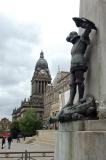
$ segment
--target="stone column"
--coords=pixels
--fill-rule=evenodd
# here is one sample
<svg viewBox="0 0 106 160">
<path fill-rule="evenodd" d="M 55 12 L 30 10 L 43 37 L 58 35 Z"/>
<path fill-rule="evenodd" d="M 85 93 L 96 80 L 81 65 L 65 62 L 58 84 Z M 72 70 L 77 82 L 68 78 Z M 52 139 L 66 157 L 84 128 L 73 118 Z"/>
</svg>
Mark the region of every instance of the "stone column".
<svg viewBox="0 0 106 160">
<path fill-rule="evenodd" d="M 92 40 L 90 47 L 87 54 L 88 54 L 89 60 L 88 65 L 89 63 L 89 67 L 87 75 L 86 88 L 86 94 L 89 94 L 94 96 L 99 104 L 98 110 L 99 112 L 99 118 L 106 118 L 106 0 L 80 0 L 80 17 L 84 17 L 89 19 L 95 23 L 98 29 L 98 30 L 97 34 L 93 33 L 91 36 Z"/>
<path fill-rule="evenodd" d="M 39 80 L 39 93 L 41 93 L 41 89 L 40 91 L 41 87 L 40 89 L 41 85 L 41 82 Z"/>
<path fill-rule="evenodd" d="M 35 80 L 35 95 L 37 92 L 37 82 Z"/>
<path fill-rule="evenodd" d="M 44 93 L 45 91 L 45 81 L 44 83 Z"/>
<path fill-rule="evenodd" d="M 46 91 L 47 82 L 45 82 L 45 89 Z"/>
<path fill-rule="evenodd" d="M 43 88 L 44 84 L 43 86 L 44 82 L 42 80 L 42 94 L 44 90 L 44 86 Z"/>
<path fill-rule="evenodd" d="M 37 81 L 37 93 L 39 93 L 39 81 Z"/>
<path fill-rule="evenodd" d="M 40 83 L 40 93 L 42 93 L 42 80 Z"/>
</svg>

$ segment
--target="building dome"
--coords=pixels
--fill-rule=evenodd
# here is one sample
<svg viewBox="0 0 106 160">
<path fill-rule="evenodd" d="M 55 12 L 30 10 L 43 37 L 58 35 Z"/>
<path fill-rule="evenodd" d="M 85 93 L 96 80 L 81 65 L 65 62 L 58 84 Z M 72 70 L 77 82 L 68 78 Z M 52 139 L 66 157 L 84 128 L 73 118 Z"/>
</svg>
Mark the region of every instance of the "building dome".
<svg viewBox="0 0 106 160">
<path fill-rule="evenodd" d="M 40 69 L 44 69 L 44 70 L 48 68 L 48 64 L 46 60 L 44 58 L 44 53 L 41 51 L 39 60 L 37 61 L 36 65 L 35 70 Z"/>
</svg>

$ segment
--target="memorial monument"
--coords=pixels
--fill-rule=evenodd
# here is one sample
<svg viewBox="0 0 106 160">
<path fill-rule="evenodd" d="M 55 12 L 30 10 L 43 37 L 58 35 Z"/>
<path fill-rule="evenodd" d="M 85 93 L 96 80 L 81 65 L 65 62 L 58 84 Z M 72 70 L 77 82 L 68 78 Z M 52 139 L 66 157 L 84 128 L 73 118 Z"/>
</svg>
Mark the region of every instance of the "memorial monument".
<svg viewBox="0 0 106 160">
<path fill-rule="evenodd" d="M 93 97 L 91 95 L 84 98 L 84 72 L 86 72 L 88 68 L 87 64 L 87 60 L 85 56 L 86 50 L 88 46 L 90 43 L 89 35 L 92 30 L 96 30 L 97 32 L 97 29 L 94 23 L 89 20 L 85 18 L 80 18 L 74 17 L 73 19 L 78 27 L 80 27 L 84 29 L 84 33 L 83 31 L 82 35 L 78 35 L 78 33 L 74 31 L 72 31 L 66 39 L 69 42 L 73 44 L 71 51 L 72 58 L 71 58 L 70 77 L 70 96 L 69 101 L 66 105 L 65 108 L 64 106 L 58 116 L 58 120 L 61 122 L 76 120 L 85 119 L 90 119 L 97 118 L 96 107 L 95 101 Z M 73 104 L 77 88 L 78 86 L 78 91 L 79 99 L 77 104 Z"/>
<path fill-rule="evenodd" d="M 84 32 L 80 35 L 78 35 L 78 33 L 74 31 L 70 32 L 70 33 L 66 39 L 69 42 L 73 44 L 73 46 L 71 50 L 71 55 L 72 55 L 71 59 L 70 76 L 70 95 L 68 103 L 63 107 L 57 116 L 58 117 L 50 117 L 49 122 L 50 120 L 50 123 L 57 121 L 62 122 L 66 122 L 75 120 L 90 119 L 97 119 L 97 106 L 95 102 L 95 98 L 93 96 L 89 95 L 89 96 L 87 95 L 84 97 L 84 74 L 87 70 L 88 68 L 87 63 L 87 59 L 85 55 L 86 53 L 87 48 L 90 43 L 90 40 L 89 35 L 92 30 L 98 31 L 94 23 L 91 21 L 85 18 L 81 18 L 75 17 L 73 19 L 76 24 L 77 27 L 80 27 L 84 29 Z M 78 88 L 78 92 L 79 98 L 78 103 L 74 104 L 74 100 L 76 93 L 77 88 Z"/>
<path fill-rule="evenodd" d="M 67 38 L 67 41 L 73 43 L 73 47 L 71 51 L 72 56 L 71 67 L 71 76 L 72 80 L 70 84 L 70 97 L 69 101 L 60 112 L 58 116 L 54 118 L 50 118 L 48 121 L 53 122 L 57 120 L 59 121 L 59 130 L 57 133 L 57 137 L 55 155 L 55 160 L 106 160 L 106 154 L 105 150 L 106 146 L 106 86 L 106 55 L 105 51 L 106 45 L 105 46 L 106 40 L 106 36 L 105 32 L 106 24 L 106 18 L 105 14 L 106 10 L 106 0 L 80 0 L 80 17 L 86 17 L 84 18 L 73 18 L 77 26 L 78 27 L 84 28 L 80 30 L 80 36 L 75 32 L 71 32 Z M 77 104 L 73 104 L 76 91 L 77 86 L 78 88 L 79 96 L 79 100 Z M 84 88 L 84 76 L 86 72 L 85 89 Z M 79 40 L 81 45 L 77 44 Z M 84 59 L 84 55 L 88 60 Z M 78 49 L 76 53 L 76 48 Z M 83 94 L 85 90 L 85 95 Z M 91 44 L 89 45 L 90 40 Z M 85 28 L 85 32 L 83 31 Z"/>
</svg>

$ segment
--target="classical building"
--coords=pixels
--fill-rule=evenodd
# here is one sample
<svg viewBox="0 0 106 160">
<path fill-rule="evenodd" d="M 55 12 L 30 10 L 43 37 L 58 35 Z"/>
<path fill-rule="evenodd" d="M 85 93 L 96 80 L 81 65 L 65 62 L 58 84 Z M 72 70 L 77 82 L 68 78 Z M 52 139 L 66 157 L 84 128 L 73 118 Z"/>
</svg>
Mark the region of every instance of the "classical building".
<svg viewBox="0 0 106 160">
<path fill-rule="evenodd" d="M 4 131 L 8 131 L 10 129 L 11 121 L 10 121 L 6 118 L 2 118 L 0 121 L 0 130 Z"/>
<path fill-rule="evenodd" d="M 41 51 L 39 60 L 38 60 L 36 64 L 35 69 L 31 82 L 31 95 L 29 99 L 27 100 L 22 101 L 21 106 L 18 108 L 13 110 L 12 117 L 14 119 L 18 119 L 23 116 L 24 112 L 30 108 L 33 108 L 31 109 L 36 110 L 37 115 L 39 119 L 42 119 L 43 118 L 44 108 L 44 93 L 47 85 L 51 83 L 51 76 L 49 70 L 47 61 L 44 58 L 44 53 Z"/>
<path fill-rule="evenodd" d="M 56 116 L 59 111 L 61 108 L 62 107 L 68 102 L 69 96 L 69 86 L 70 76 L 70 72 L 60 71 L 62 72 L 58 72 L 52 84 L 51 85 L 47 85 L 45 94 L 44 95 L 44 118 L 43 116 L 44 123 L 46 123 L 50 115 L 55 116 Z M 54 126 L 53 128 L 55 128 L 56 123 L 52 125 Z"/>
</svg>

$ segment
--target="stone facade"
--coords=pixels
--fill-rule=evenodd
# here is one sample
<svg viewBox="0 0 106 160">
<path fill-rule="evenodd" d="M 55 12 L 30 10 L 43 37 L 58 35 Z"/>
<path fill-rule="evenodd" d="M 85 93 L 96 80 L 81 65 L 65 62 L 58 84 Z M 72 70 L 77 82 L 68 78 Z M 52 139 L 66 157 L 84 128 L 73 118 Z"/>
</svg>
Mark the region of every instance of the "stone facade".
<svg viewBox="0 0 106 160">
<path fill-rule="evenodd" d="M 2 118 L 0 121 L 0 129 L 4 131 L 8 131 L 10 129 L 11 121 L 10 121 L 6 118 Z"/>
<path fill-rule="evenodd" d="M 13 110 L 12 116 L 13 120 L 16 119 L 20 119 L 18 118 L 23 117 L 24 112 L 25 112 L 30 108 L 31 108 L 36 111 L 37 115 L 38 118 L 42 120 L 44 111 L 44 94 L 47 84 L 50 84 L 51 82 L 51 76 L 49 70 L 47 61 L 44 59 L 44 55 L 42 51 L 40 54 L 40 57 L 36 64 L 35 69 L 31 82 L 32 89 L 31 91 L 31 95 L 29 99 L 27 100 L 22 101 L 21 106 L 18 108 Z"/>
</svg>

